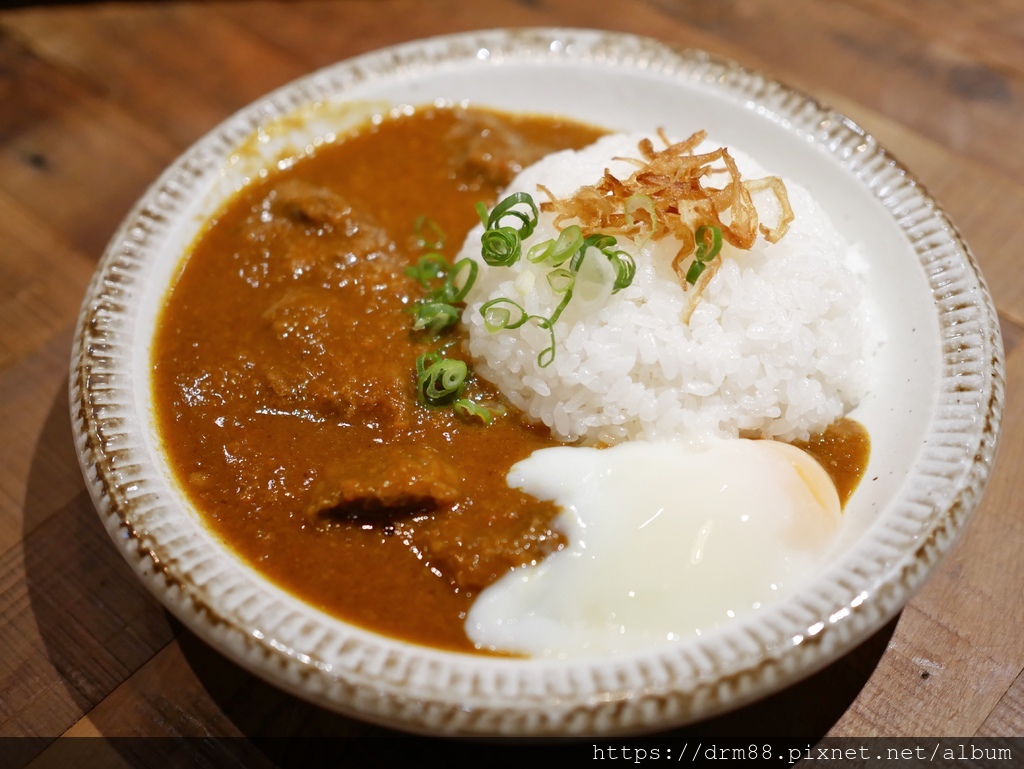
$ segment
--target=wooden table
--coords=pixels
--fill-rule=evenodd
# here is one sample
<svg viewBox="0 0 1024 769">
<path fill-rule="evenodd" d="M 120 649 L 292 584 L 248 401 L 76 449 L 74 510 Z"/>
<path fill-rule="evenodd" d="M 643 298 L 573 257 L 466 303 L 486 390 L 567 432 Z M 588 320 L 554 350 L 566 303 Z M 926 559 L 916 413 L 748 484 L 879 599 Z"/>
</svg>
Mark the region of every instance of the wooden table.
<svg viewBox="0 0 1024 769">
<path fill-rule="evenodd" d="M 1024 514 L 1024 402 L 1015 387 L 1024 366 L 1019 343 L 1024 324 L 1024 7 L 1010 0 L 976 4 L 946 0 L 732 1 L 612 0 L 495 0 L 473 4 L 448 0 L 345 0 L 338 2 L 117 3 L 21 8 L 0 13 L 0 468 L 0 735 L 42 738 L 0 743 L 45 766 L 59 735 L 164 736 L 344 735 L 346 748 L 379 760 L 379 749 L 425 751 L 425 743 L 317 710 L 253 678 L 196 639 L 151 599 L 107 539 L 83 485 L 70 436 L 66 377 L 72 328 L 87 281 L 109 237 L 134 200 L 178 153 L 234 110 L 313 68 L 390 44 L 441 33 L 501 26 L 586 26 L 638 33 L 732 57 L 829 102 L 872 132 L 916 173 L 958 224 L 983 266 L 1002 318 L 1008 364 L 1008 398 L 1000 453 L 985 500 L 956 549 L 895 621 L 860 648 L 809 680 L 751 708 L 677 732 L 679 737 L 780 734 L 815 740 L 823 736 L 1024 735 Z"/>
</svg>

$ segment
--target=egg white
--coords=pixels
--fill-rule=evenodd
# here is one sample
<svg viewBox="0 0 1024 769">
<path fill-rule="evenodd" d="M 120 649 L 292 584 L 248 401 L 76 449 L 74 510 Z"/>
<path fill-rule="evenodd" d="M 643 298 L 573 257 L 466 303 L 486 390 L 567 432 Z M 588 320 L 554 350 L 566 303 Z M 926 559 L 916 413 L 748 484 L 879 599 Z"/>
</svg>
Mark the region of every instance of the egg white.
<svg viewBox="0 0 1024 769">
<path fill-rule="evenodd" d="M 508 483 L 564 508 L 555 525 L 566 534 L 569 546 L 537 564 L 517 569 L 483 591 L 474 604 L 465 623 L 469 637 L 481 648 L 558 658 L 615 653 L 699 636 L 782 598 L 822 566 L 840 523 L 840 501 L 830 477 L 811 456 L 779 441 L 706 439 L 699 442 L 629 442 L 610 448 L 559 447 L 541 450 L 512 468 Z"/>
</svg>

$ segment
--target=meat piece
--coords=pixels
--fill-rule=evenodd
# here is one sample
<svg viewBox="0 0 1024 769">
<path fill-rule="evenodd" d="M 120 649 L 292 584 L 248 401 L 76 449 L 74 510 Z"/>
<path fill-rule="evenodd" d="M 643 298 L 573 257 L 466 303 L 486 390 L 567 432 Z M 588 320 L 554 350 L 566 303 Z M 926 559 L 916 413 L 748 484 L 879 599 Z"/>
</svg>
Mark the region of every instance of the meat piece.
<svg viewBox="0 0 1024 769">
<path fill-rule="evenodd" d="M 330 464 L 319 477 L 305 506 L 306 515 L 311 517 L 330 512 L 348 513 L 413 511 L 428 510 L 453 504 L 462 498 L 461 488 L 462 480 L 456 469 L 443 459 L 438 452 L 428 447 L 411 445 L 378 446 L 371 451 L 358 453 Z"/>
<path fill-rule="evenodd" d="M 358 380 L 335 376 L 333 371 L 306 365 L 302 360 L 265 368 L 266 388 L 260 392 L 260 407 L 270 412 L 286 412 L 303 415 L 316 422 L 353 423 L 358 422 L 367 429 L 394 432 L 407 429 L 412 422 L 415 403 L 404 390 L 402 381 L 368 377 Z"/>
<path fill-rule="evenodd" d="M 482 511 L 453 510 L 442 517 L 422 522 L 409 534 L 413 543 L 431 566 L 445 576 L 457 590 L 473 594 L 505 575 L 510 569 L 537 562 L 565 545 L 564 536 L 551 528 L 551 522 L 559 510 L 553 504 L 524 497 L 522 508 L 483 513 L 484 521 L 479 520 Z"/>
<path fill-rule="evenodd" d="M 533 141 L 513 127 L 502 122 L 500 117 L 487 113 L 462 113 L 458 122 L 452 127 L 447 137 L 456 149 L 451 160 L 451 164 L 458 177 L 467 179 L 474 186 L 500 189 L 506 187 L 523 168 L 535 162 L 551 151 L 550 146 L 543 146 Z"/>
<path fill-rule="evenodd" d="M 376 349 L 408 335 L 408 321 L 395 292 L 360 292 L 359 280 L 327 293 L 315 287 L 297 286 L 289 289 L 262 314 L 272 333 L 273 343 L 255 364 L 269 386 L 264 392 L 268 407 L 288 411 L 298 408 L 330 421 L 358 422 L 392 430 L 403 430 L 409 425 L 416 400 L 410 393 L 412 358 L 396 357 L 380 360 Z M 382 305 L 386 311 L 375 314 L 367 309 L 367 304 L 372 309 Z"/>
<path fill-rule="evenodd" d="M 320 227 L 328 226 L 349 235 L 355 234 L 366 220 L 365 212 L 355 216 L 352 207 L 344 197 L 330 189 L 298 179 L 287 179 L 278 184 L 268 197 L 270 210 L 276 216 L 283 216 L 298 224 Z"/>
<path fill-rule="evenodd" d="M 246 271 L 252 284 L 256 285 L 283 279 L 290 281 L 305 276 L 317 284 L 333 283 L 340 275 L 369 262 L 373 263 L 385 257 L 394 258 L 395 245 L 386 230 L 366 207 L 353 204 L 344 196 L 329 188 L 299 179 L 284 179 L 252 207 L 240 227 L 241 241 L 251 244 L 259 259 L 249 264 Z M 395 269 L 394 263 L 373 266 L 378 271 Z"/>
</svg>

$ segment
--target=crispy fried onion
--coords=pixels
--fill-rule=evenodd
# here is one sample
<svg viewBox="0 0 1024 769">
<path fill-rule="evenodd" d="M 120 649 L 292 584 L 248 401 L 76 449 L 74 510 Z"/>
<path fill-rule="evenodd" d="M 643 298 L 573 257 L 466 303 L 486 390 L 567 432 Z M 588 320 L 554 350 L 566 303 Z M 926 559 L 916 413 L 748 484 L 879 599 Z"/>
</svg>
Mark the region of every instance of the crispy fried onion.
<svg viewBox="0 0 1024 769">
<path fill-rule="evenodd" d="M 776 176 L 744 181 L 734 160 L 725 147 L 706 153 L 694 154 L 694 149 L 707 137 L 704 131 L 696 132 L 686 140 L 673 144 L 658 130 L 665 149 L 655 150 L 652 140 L 644 139 L 637 146 L 642 159 L 620 158 L 636 165 L 637 169 L 628 179 L 619 180 L 606 169 L 598 184 L 581 187 L 569 198 L 557 199 L 546 188 L 538 186 L 550 199 L 541 204 L 541 210 L 556 213 L 555 226 L 560 228 L 565 221 L 576 219 L 585 234 L 600 233 L 631 237 L 639 247 L 649 240 L 657 241 L 671 235 L 682 243 L 671 264 L 691 300 L 683 319 L 687 322 L 703 290 L 721 264 L 721 253 L 710 260 L 691 287 L 686 276 L 698 248 L 696 234 L 701 227 L 718 228 L 724 241 L 739 249 L 750 250 L 760 232 L 769 243 L 775 243 L 785 235 L 794 216 L 783 180 Z M 781 214 L 774 228 L 761 224 L 751 194 L 768 190 L 780 203 Z M 724 173 L 728 181 L 721 187 L 705 186 L 704 182 Z"/>
</svg>

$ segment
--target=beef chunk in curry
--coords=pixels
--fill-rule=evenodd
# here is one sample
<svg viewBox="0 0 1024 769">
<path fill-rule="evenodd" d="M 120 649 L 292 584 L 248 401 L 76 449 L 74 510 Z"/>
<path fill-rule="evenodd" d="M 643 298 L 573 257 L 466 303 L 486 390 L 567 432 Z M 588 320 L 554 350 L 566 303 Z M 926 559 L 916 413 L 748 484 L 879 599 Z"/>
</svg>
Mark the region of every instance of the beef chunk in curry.
<svg viewBox="0 0 1024 769">
<path fill-rule="evenodd" d="M 314 516 L 325 514 L 351 515 L 372 514 L 391 521 L 389 514 L 407 512 L 426 512 L 458 502 L 463 497 L 460 472 L 433 447 L 414 445 L 387 445 L 355 455 L 348 461 L 340 461 L 327 465 L 312 489 L 305 508 L 307 515 Z"/>
</svg>

